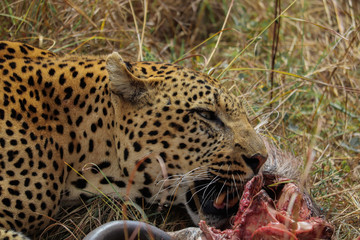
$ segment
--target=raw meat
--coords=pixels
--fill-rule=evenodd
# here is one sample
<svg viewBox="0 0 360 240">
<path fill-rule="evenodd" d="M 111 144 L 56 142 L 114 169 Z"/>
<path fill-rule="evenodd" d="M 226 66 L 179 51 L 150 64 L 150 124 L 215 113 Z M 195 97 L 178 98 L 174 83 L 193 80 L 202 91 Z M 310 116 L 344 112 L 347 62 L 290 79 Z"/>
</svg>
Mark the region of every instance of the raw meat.
<svg viewBox="0 0 360 240">
<path fill-rule="evenodd" d="M 312 239 L 331 239 L 334 231 L 334 227 L 323 219 L 310 197 L 305 193 L 294 183 L 290 179 L 282 178 L 272 174 L 264 174 L 256 176 L 246 184 L 239 206 L 238 212 L 231 220 L 232 227 L 223 231 L 210 227 L 202 220 L 199 224 L 201 230 L 202 230 L 206 240 L 264 239 L 297 239 L 301 240 Z"/>
</svg>

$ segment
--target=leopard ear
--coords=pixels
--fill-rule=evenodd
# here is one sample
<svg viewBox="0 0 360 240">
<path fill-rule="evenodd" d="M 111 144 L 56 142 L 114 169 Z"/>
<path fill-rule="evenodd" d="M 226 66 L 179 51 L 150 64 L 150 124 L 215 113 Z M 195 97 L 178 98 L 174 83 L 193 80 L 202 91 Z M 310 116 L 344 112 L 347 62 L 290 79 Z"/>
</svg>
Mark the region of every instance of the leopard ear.
<svg viewBox="0 0 360 240">
<path fill-rule="evenodd" d="M 108 55 L 106 62 L 106 68 L 109 74 L 110 86 L 111 91 L 121 96 L 126 100 L 132 102 L 136 102 L 143 94 L 147 89 L 147 85 L 144 80 L 138 78 L 133 75 L 129 70 L 131 67 L 131 65 L 125 62 L 122 58 L 117 52 L 113 52 L 112 54 Z"/>
</svg>

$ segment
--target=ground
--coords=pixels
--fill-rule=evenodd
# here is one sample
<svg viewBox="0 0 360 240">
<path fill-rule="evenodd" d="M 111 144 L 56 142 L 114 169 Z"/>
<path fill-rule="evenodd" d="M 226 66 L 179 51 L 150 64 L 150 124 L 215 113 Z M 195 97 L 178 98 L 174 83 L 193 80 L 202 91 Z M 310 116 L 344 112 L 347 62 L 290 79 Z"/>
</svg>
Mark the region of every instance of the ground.
<svg viewBox="0 0 360 240">
<path fill-rule="evenodd" d="M 61 54 L 108 54 L 117 49 L 126 58 L 173 62 L 205 72 L 221 79 L 226 86 L 241 97 L 247 107 L 249 117 L 262 135 L 272 140 L 281 148 L 292 153 L 301 160 L 300 170 L 304 179 L 310 179 L 308 186 L 313 197 L 324 209 L 330 222 L 336 226 L 336 239 L 351 239 L 360 235 L 360 167 L 360 107 L 360 100 L 359 39 L 360 3 L 354 0 L 344 1 L 276 0 L 264 2 L 245 1 L 213 1 L 189 1 L 188 5 L 180 1 L 130 1 L 116 1 L 94 0 L 85 2 L 76 0 L 56 1 L 5 1 L 0 2 L 0 39 L 25 42 Z M 122 210 L 116 202 L 99 198 L 76 209 L 66 209 L 55 224 L 43 233 L 44 238 L 63 238 L 53 234 L 68 234 L 81 239 L 87 230 L 111 219 L 121 218 Z M 137 212 L 136 218 L 160 222 L 165 229 L 186 226 L 180 221 L 175 225 L 171 218 L 167 218 L 167 207 L 162 218 L 155 220 Z M 286 11 L 276 22 L 276 8 L 278 13 Z M 273 26 L 279 26 L 279 32 L 275 31 Z M 82 207 L 83 212 L 75 212 Z M 52 230 L 57 227 L 56 233 Z"/>
</svg>

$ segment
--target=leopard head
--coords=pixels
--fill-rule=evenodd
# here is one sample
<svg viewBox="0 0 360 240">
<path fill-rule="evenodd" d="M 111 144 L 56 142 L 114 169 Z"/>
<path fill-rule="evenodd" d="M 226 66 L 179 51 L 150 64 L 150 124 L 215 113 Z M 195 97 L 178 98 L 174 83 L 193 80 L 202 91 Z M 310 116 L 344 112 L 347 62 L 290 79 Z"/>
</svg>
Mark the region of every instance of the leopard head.
<svg viewBox="0 0 360 240">
<path fill-rule="evenodd" d="M 137 170 L 139 175 L 143 175 L 149 185 L 144 187 L 144 182 L 134 182 L 142 189 L 147 188 L 145 198 L 154 198 L 158 193 L 166 190 L 168 195 L 167 200 L 184 204 L 195 223 L 204 218 L 210 225 L 220 226 L 236 209 L 238 198 L 241 194 L 244 183 L 257 174 L 267 158 L 267 153 L 261 138 L 257 134 L 250 124 L 241 103 L 237 97 L 221 86 L 217 80 L 199 72 L 171 64 L 147 62 L 126 62 L 116 52 L 107 57 L 107 66 L 115 111 L 117 135 L 119 142 L 117 151 L 120 165 L 133 168 L 141 159 L 145 159 Z M 160 187 L 151 189 L 150 184 Z"/>
</svg>

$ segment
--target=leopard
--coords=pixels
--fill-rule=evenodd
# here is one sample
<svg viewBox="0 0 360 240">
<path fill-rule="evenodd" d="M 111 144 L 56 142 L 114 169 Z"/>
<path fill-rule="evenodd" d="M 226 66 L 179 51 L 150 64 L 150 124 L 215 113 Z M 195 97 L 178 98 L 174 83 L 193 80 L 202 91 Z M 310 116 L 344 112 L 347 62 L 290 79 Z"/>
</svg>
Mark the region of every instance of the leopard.
<svg viewBox="0 0 360 240">
<path fill-rule="evenodd" d="M 21 42 L 1 41 L 0 47 L 0 236 L 4 239 L 24 239 L 38 233 L 50 224 L 62 206 L 72 206 L 93 195 L 106 194 L 110 196 L 120 196 L 140 203 L 184 205 L 194 223 L 204 220 L 216 227 L 236 211 L 238 198 L 245 183 L 260 171 L 267 158 L 267 152 L 262 138 L 251 125 L 241 98 L 223 86 L 219 80 L 204 73 L 170 63 L 124 60 L 117 51 L 103 56 L 81 55 L 60 55 Z"/>
</svg>

